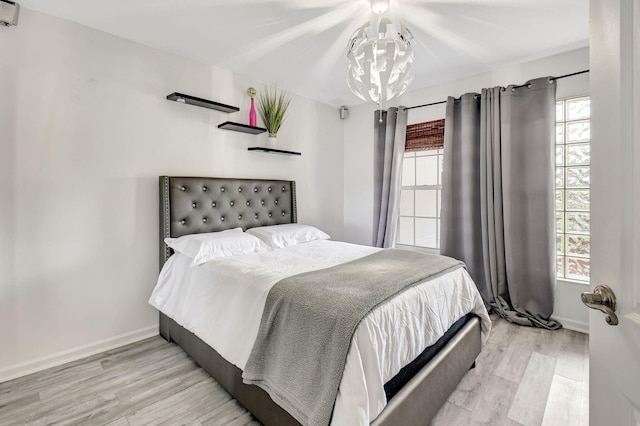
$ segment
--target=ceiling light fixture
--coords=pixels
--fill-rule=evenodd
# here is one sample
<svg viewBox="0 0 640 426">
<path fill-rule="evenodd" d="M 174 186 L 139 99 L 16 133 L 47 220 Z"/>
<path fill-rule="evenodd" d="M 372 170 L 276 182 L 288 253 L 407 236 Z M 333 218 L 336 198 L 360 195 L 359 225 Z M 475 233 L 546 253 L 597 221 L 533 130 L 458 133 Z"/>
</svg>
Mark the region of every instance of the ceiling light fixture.
<svg viewBox="0 0 640 426">
<path fill-rule="evenodd" d="M 383 15 L 388 8 L 389 0 L 369 0 L 373 14 L 371 20 L 356 30 L 349 41 L 347 48 L 347 83 L 351 91 L 364 101 L 372 101 L 378 104 L 381 111 L 383 103 L 405 92 L 413 79 L 413 67 L 414 57 L 411 44 L 413 37 L 408 28 L 401 24 L 395 24 L 387 17 Z"/>
</svg>

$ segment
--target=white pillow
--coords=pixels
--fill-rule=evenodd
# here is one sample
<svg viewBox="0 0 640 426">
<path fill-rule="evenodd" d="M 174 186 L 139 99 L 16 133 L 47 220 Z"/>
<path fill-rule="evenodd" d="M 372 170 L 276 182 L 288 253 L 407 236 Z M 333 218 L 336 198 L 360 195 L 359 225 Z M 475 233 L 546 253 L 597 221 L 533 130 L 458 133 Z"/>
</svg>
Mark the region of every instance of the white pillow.
<svg viewBox="0 0 640 426">
<path fill-rule="evenodd" d="M 329 239 L 330 236 L 317 228 L 307 225 L 293 223 L 291 224 L 286 224 L 258 227 L 249 229 L 244 233 L 254 235 L 273 248 L 281 248 L 315 240 L 322 240 Z"/>
<path fill-rule="evenodd" d="M 183 254 L 192 259 L 192 266 L 201 264 L 214 259 L 243 254 L 272 250 L 271 248 L 256 237 L 243 233 L 241 228 L 235 228 L 229 230 L 211 233 L 193 234 L 187 235 L 177 238 L 165 238 L 165 243 L 175 251 Z"/>
</svg>

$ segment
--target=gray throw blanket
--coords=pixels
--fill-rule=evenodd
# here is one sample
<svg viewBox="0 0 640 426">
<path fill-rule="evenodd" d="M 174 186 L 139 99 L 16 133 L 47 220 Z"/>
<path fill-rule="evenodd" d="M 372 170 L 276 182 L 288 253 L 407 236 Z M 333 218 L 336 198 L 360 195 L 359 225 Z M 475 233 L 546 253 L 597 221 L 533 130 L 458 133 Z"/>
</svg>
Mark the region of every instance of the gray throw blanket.
<svg viewBox="0 0 640 426">
<path fill-rule="evenodd" d="M 243 374 L 244 383 L 257 385 L 267 391 L 273 400 L 304 425 L 329 425 L 351 340 L 357 326 L 364 316 L 379 304 L 409 287 L 462 267 L 463 263 L 448 257 L 395 249 L 387 249 L 353 261 L 326 269 L 304 273 L 283 279 L 271 288 L 267 298 L 258 334 Z"/>
</svg>

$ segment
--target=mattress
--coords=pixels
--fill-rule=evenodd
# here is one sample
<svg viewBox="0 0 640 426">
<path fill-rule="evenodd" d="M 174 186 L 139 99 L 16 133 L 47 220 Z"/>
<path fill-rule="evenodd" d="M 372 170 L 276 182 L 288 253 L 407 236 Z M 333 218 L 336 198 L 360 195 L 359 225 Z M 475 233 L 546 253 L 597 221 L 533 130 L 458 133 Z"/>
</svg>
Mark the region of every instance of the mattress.
<svg viewBox="0 0 640 426">
<path fill-rule="evenodd" d="M 245 366 L 258 330 L 265 301 L 270 288 L 281 279 L 300 273 L 325 268 L 369 255 L 380 249 L 332 241 L 315 241 L 277 250 L 218 259 L 197 267 L 190 267 L 190 259 L 178 254 L 171 257 L 164 265 L 149 303 L 200 338 L 231 363 L 241 369 Z M 382 411 L 387 401 L 384 385 L 429 346 L 433 345 L 457 320 L 471 312 L 481 319 L 483 343 L 487 338 L 490 327 L 490 321 L 474 283 L 464 269 L 459 269 L 446 275 L 408 289 L 371 311 L 359 325 L 353 337 L 334 409 L 332 425 L 367 425 Z"/>
</svg>

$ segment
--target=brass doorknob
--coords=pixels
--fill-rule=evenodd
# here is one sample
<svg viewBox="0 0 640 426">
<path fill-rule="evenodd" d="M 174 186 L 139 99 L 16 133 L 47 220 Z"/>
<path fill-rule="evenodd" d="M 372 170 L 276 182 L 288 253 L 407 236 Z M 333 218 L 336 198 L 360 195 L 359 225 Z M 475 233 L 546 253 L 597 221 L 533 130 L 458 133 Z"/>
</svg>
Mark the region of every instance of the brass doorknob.
<svg viewBox="0 0 640 426">
<path fill-rule="evenodd" d="M 606 322 L 610 325 L 618 325 L 618 318 L 615 313 L 616 307 L 616 298 L 614 293 L 611 288 L 605 285 L 599 285 L 595 287 L 593 292 L 583 292 L 581 295 L 582 302 L 588 307 L 592 309 L 596 309 L 601 311 L 607 315 Z"/>
</svg>

